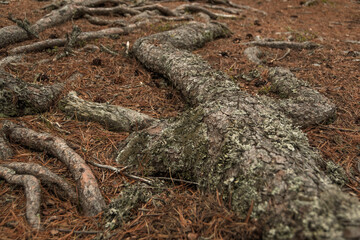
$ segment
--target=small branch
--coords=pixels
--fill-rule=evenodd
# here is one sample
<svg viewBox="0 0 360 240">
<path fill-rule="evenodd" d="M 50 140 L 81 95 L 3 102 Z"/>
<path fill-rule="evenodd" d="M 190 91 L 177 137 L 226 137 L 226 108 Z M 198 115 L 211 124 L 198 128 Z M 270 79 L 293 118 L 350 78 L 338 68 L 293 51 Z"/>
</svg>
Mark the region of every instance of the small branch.
<svg viewBox="0 0 360 240">
<path fill-rule="evenodd" d="M 283 59 L 289 55 L 291 51 L 291 50 L 292 49 L 288 48 L 285 54 L 281 57 L 277 59 L 275 59 L 275 61 L 279 61 Z"/>
<path fill-rule="evenodd" d="M 189 184 L 195 185 L 199 185 L 199 183 L 191 181 L 179 179 L 176 179 L 168 177 L 150 177 L 153 178 L 163 180 L 167 180 L 175 182 L 179 182 Z"/>
<path fill-rule="evenodd" d="M 298 50 L 307 49 L 309 50 L 314 49 L 319 47 L 321 46 L 317 44 L 312 42 L 303 42 L 301 43 L 297 42 L 277 41 L 264 41 L 260 40 L 258 41 L 254 41 L 246 43 L 243 43 L 243 45 L 251 45 L 263 47 L 277 48 L 281 49 L 285 49 L 289 48 L 290 49 L 294 49 Z"/>
<path fill-rule="evenodd" d="M 27 201 L 26 204 L 26 216 L 28 221 L 31 226 L 36 229 L 40 229 L 41 225 L 40 224 L 40 213 L 41 191 L 40 184 L 39 180 L 35 177 L 30 175 L 16 175 L 15 171 L 6 167 L 0 166 L 0 177 L 4 179 L 11 184 L 22 185 L 25 189 L 25 193 Z"/>
<path fill-rule="evenodd" d="M 118 53 L 108 48 L 101 44 L 100 47 L 100 49 L 104 52 L 108 53 L 114 56 L 117 56 L 118 54 Z"/>
<path fill-rule="evenodd" d="M 65 198 L 69 197 L 71 202 L 76 203 L 77 201 L 77 195 L 75 191 L 71 185 L 64 179 L 55 174 L 49 169 L 45 167 L 35 163 L 11 162 L 13 163 L 3 164 L 1 166 L 12 169 L 17 172 L 15 173 L 22 174 L 33 175 L 41 181 L 42 181 L 50 185 L 53 184 L 57 185 L 65 194 Z"/>
<path fill-rule="evenodd" d="M 130 174 L 128 174 L 124 172 L 123 171 L 129 167 L 127 166 L 121 169 L 116 168 L 116 167 L 100 164 L 88 161 L 91 164 L 97 167 L 106 169 L 114 171 L 116 173 L 120 173 L 129 178 L 143 182 L 151 186 L 152 185 L 152 181 L 147 179 Z M 100 160 L 93 156 L 93 158 L 99 161 Z"/>
<path fill-rule="evenodd" d="M 79 234 L 93 234 L 104 233 L 101 231 L 96 231 L 92 230 L 82 231 L 77 230 L 65 229 L 53 229 L 60 232 L 72 233 Z"/>
</svg>

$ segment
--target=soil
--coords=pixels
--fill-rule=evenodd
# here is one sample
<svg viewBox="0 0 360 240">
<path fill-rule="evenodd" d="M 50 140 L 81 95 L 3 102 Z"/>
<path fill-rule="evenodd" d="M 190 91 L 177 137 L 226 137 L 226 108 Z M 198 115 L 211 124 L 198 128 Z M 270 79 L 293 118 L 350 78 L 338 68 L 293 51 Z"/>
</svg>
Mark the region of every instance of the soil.
<svg viewBox="0 0 360 240">
<path fill-rule="evenodd" d="M 337 107 L 337 117 L 333 122 L 303 129 L 307 133 L 311 145 L 318 149 L 326 161 L 332 161 L 345 169 L 350 181 L 343 190 L 360 198 L 360 56 L 356 54 L 360 49 L 360 3 L 354 0 L 318 0 L 315 5 L 305 6 L 301 0 L 234 0 L 239 4 L 247 5 L 267 12 L 266 16 L 260 13 L 244 10 L 237 19 L 218 19 L 229 27 L 233 33 L 232 37 L 212 42 L 194 52 L 203 56 L 213 67 L 229 74 L 243 90 L 256 94 L 269 94 L 266 73 L 247 78 L 254 70 L 262 71 L 263 67 L 250 62 L 243 54 L 247 43 L 258 37 L 281 40 L 310 41 L 320 44 L 320 48 L 313 50 L 292 50 L 284 57 L 287 50 L 261 48 L 265 53 L 265 65 L 287 67 L 299 78 L 308 82 L 317 90 L 333 101 Z M 47 84 L 64 82 L 76 72 L 83 75 L 68 83 L 62 97 L 70 90 L 77 91 L 81 98 L 91 101 L 103 103 L 107 102 L 136 110 L 156 118 L 175 117 L 187 107 L 181 95 L 160 76 L 149 72 L 132 57 L 125 54 L 127 41 L 132 45 L 137 38 L 173 28 L 184 22 L 163 22 L 144 26 L 129 34 L 115 38 L 104 38 L 78 44 L 75 55 L 53 60 L 63 49 L 55 48 L 41 52 L 28 54 L 19 62 L 7 65 L 5 70 L 28 82 Z M 172 187 L 168 189 L 169 194 L 163 195 L 162 206 L 157 206 L 151 201 L 140 208 L 144 211 L 133 212 L 133 221 L 125 223 L 123 227 L 110 232 L 112 239 L 196 239 L 200 236 L 212 239 L 260 239 L 261 233 L 257 223 L 247 216 L 239 216 L 228 210 L 227 205 L 215 196 L 210 196 L 200 192 L 190 185 L 172 183 Z M 102 216 L 85 217 L 68 200 L 59 198 L 55 189 L 50 186 L 42 186 L 41 218 L 45 229 L 41 231 L 32 231 L 28 225 L 25 216 L 26 200 L 23 189 L 0 180 L 0 239 L 93 239 L 103 231 Z M 19 123 L 23 122 L 31 129 L 47 132 L 63 138 L 87 161 L 101 160 L 102 164 L 117 166 L 112 155 L 119 142 L 125 139 L 129 134 L 106 131 L 100 124 L 69 119 L 55 105 L 50 111 L 39 115 L 19 117 L 10 120 Z M 0 2 L 0 28 L 14 24 L 6 18 L 11 13 L 14 17 L 34 22 L 46 14 L 41 8 L 50 2 L 30 0 L 9 0 L 7 5 Z M 76 186 L 65 166 L 56 158 L 13 144 L 16 154 L 13 158 L 0 163 L 15 161 L 38 163 L 48 167 L 54 172 L 64 177 Z M 120 174 L 91 166 L 107 202 L 119 195 L 125 182 L 134 182 Z M 78 25 L 83 32 L 98 30 L 105 27 L 92 25 L 84 19 L 78 19 L 47 30 L 40 34 L 40 40 L 64 36 L 72 30 L 72 25 Z M 81 50 L 85 44 L 103 45 L 120 54 L 115 56 L 99 50 L 92 52 Z M 0 58 L 7 56 L 7 52 L 14 47 L 37 41 L 31 40 L 24 42 L 0 49 Z M 161 4 L 172 8 L 185 2 L 167 2 Z"/>
</svg>

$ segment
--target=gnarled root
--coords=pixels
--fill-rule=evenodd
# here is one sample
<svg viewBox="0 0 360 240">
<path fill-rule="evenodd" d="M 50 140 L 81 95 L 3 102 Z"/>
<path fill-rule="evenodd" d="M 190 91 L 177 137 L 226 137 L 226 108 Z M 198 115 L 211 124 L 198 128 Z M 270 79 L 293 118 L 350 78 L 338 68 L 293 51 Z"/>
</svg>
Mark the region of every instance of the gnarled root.
<svg viewBox="0 0 360 240">
<path fill-rule="evenodd" d="M 11 184 L 21 185 L 25 188 L 25 192 L 27 201 L 26 206 L 26 216 L 29 223 L 32 227 L 36 229 L 40 229 L 40 214 L 39 214 L 41 198 L 41 191 L 40 184 L 39 180 L 35 177 L 30 175 L 17 175 L 14 170 L 12 170 L 6 167 L 0 166 L 0 177 L 4 179 Z"/>
<path fill-rule="evenodd" d="M 90 168 L 80 156 L 68 146 L 64 140 L 46 133 L 39 133 L 25 127 L 13 123 L 9 121 L 4 121 L 3 128 L 4 132 L 10 140 L 40 151 L 45 151 L 61 160 L 68 167 L 77 183 L 79 198 L 81 206 L 85 214 L 91 216 L 96 215 L 102 211 L 105 206 L 105 202 L 101 194 L 96 180 Z"/>
</svg>

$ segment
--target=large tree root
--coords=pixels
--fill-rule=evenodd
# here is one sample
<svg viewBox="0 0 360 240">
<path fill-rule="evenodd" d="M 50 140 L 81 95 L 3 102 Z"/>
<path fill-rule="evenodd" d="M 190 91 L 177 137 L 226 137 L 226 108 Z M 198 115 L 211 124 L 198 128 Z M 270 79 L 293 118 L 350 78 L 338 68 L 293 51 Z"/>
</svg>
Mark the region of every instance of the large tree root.
<svg viewBox="0 0 360 240">
<path fill-rule="evenodd" d="M 0 177 L 5 179 L 8 183 L 12 184 L 21 185 L 25 187 L 25 193 L 27 201 L 26 206 L 26 216 L 29 223 L 32 227 L 36 229 L 40 229 L 41 225 L 40 224 L 40 214 L 39 214 L 41 198 L 41 191 L 40 184 L 39 180 L 35 177 L 30 175 L 17 175 L 14 170 L 1 166 L 0 167 Z"/>
<path fill-rule="evenodd" d="M 125 131 L 130 132 L 143 129 L 155 123 L 157 120 L 146 115 L 133 110 L 124 108 L 117 106 L 92 102 L 89 102 L 79 98 L 76 93 L 72 91 L 65 98 L 60 101 L 59 105 L 61 110 L 65 111 L 67 115 L 75 116 L 77 119 L 98 122 L 100 123 L 110 130 L 117 131 Z"/>
<path fill-rule="evenodd" d="M 265 68 L 264 71 L 268 71 L 269 75 L 268 78 L 271 83 L 270 91 L 278 95 L 281 98 L 277 100 L 269 99 L 269 101 L 273 101 L 278 108 L 293 120 L 294 124 L 304 127 L 334 120 L 336 116 L 335 110 L 336 108 L 334 104 L 328 99 L 318 92 L 314 90 L 305 82 L 296 78 L 289 70 L 282 68 Z M 257 64 L 263 63 L 260 59 L 263 53 L 256 47 L 250 47 L 245 49 L 244 54 L 249 60 Z"/>
<path fill-rule="evenodd" d="M 12 117 L 30 114 L 34 114 L 42 112 L 47 111 L 53 103 L 63 90 L 63 84 L 55 84 L 51 86 L 44 86 L 33 84 L 27 83 L 21 80 L 14 77 L 8 73 L 0 70 L 0 117 L 8 116 Z"/>
<path fill-rule="evenodd" d="M 46 133 L 38 133 L 25 127 L 13 123 L 9 121 L 3 121 L 3 131 L 11 141 L 21 144 L 40 151 L 45 151 L 61 160 L 68 168 L 71 172 L 77 184 L 77 188 L 80 204 L 85 214 L 91 216 L 96 215 L 104 209 L 105 203 L 100 191 L 96 180 L 91 170 L 82 158 L 68 146 L 64 140 Z"/>
<path fill-rule="evenodd" d="M 13 152 L 9 145 L 7 140 L 3 132 L 0 129 L 0 160 L 5 160 L 13 156 Z"/>
<path fill-rule="evenodd" d="M 12 162 L 13 163 L 1 164 L 0 166 L 12 169 L 18 174 L 25 174 L 34 176 L 40 180 L 40 181 L 45 183 L 49 185 L 54 184 L 59 187 L 62 191 L 60 192 L 63 196 L 65 199 L 69 199 L 71 202 L 76 203 L 77 201 L 77 195 L 75 191 L 71 185 L 64 179 L 60 177 L 52 172 L 47 168 L 38 164 L 34 163 Z"/>
<path fill-rule="evenodd" d="M 223 198 L 231 203 L 233 209 L 244 216 L 252 209 L 251 217 L 262 223 L 265 239 L 352 239 L 360 237 L 360 206 L 359 201 L 342 192 L 318 167 L 323 161 L 317 152 L 310 147 L 306 137 L 279 108 L 275 102 L 262 97 L 253 96 L 241 91 L 229 77 L 214 70 L 200 58 L 187 51 L 201 46 L 206 42 L 225 35 L 228 30 L 219 24 L 202 24 L 194 23 L 174 30 L 139 39 L 134 45 L 133 52 L 137 59 L 150 69 L 165 76 L 178 88 L 193 107 L 173 122 L 164 122 L 129 136 L 116 158 L 126 164 L 140 163 L 150 174 L 169 174 L 197 182 L 205 189 L 222 193 Z"/>
</svg>

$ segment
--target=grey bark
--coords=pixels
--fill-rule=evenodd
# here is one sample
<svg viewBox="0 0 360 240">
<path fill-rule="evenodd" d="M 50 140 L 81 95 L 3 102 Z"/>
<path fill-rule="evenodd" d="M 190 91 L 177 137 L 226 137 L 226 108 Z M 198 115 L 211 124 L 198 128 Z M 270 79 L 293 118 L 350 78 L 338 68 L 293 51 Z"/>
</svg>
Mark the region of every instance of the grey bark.
<svg viewBox="0 0 360 240">
<path fill-rule="evenodd" d="M 306 49 L 310 49 L 308 50 L 314 49 L 319 47 L 321 45 L 319 45 L 315 43 L 306 41 L 307 42 L 297 42 L 277 41 L 266 41 L 260 40 L 258 41 L 254 41 L 246 43 L 244 44 L 247 45 L 251 45 L 255 46 L 266 47 L 282 49 L 287 49 L 287 48 L 299 50 Z"/>
<path fill-rule="evenodd" d="M 13 156 L 13 152 L 11 148 L 10 147 L 5 135 L 4 135 L 3 131 L 0 131 L 0 160 L 5 160 Z"/>
<path fill-rule="evenodd" d="M 10 117 L 26 115 L 30 114 L 34 114 L 42 112 L 47 111 L 49 108 L 60 94 L 63 89 L 64 85 L 62 84 L 54 84 L 50 86 L 43 86 L 29 83 L 25 82 L 20 79 L 14 77 L 10 74 L 4 71 L 0 71 L 0 117 Z"/>
<path fill-rule="evenodd" d="M 38 179 L 33 176 L 29 175 L 17 175 L 14 170 L 1 166 L 0 167 L 0 177 L 4 179 L 11 184 L 22 185 L 25 189 L 25 193 L 27 201 L 26 202 L 26 217 L 29 223 L 32 227 L 36 229 L 40 229 L 41 225 L 40 224 L 40 214 L 41 192 L 40 183 Z"/>
<path fill-rule="evenodd" d="M 61 189 L 61 194 L 66 198 L 70 198 L 68 199 L 74 203 L 78 202 L 77 201 L 77 195 L 75 191 L 71 185 L 64 179 L 60 177 L 54 173 L 49 169 L 45 167 L 35 163 L 13 162 L 12 163 L 2 164 L 0 166 L 12 169 L 18 174 L 24 174 L 31 175 L 35 177 L 44 183 L 51 185 L 55 185 Z"/>
<path fill-rule="evenodd" d="M 60 109 L 68 115 L 74 116 L 80 120 L 84 120 L 98 122 L 103 125 L 107 128 L 114 131 L 124 131 L 131 132 L 136 130 L 140 130 L 149 126 L 157 122 L 157 120 L 146 115 L 133 110 L 124 108 L 117 106 L 108 104 L 104 104 L 86 101 L 78 97 L 76 93 L 72 91 L 65 98 L 60 101 L 59 105 Z"/>
<path fill-rule="evenodd" d="M 305 134 L 293 125 L 293 121 L 279 107 L 277 101 L 271 101 L 265 97 L 253 96 L 241 91 L 233 81 L 225 74 L 214 70 L 199 57 L 188 51 L 202 46 L 207 42 L 219 37 L 224 37 L 229 33 L 228 29 L 217 23 L 202 24 L 192 23 L 181 28 L 139 39 L 134 45 L 132 54 L 149 69 L 163 75 L 176 86 L 193 107 L 174 121 L 162 122 L 147 129 L 130 135 L 118 153 L 117 160 L 123 164 L 141 164 L 148 174 L 166 174 L 170 171 L 172 176 L 198 182 L 202 188 L 214 192 L 218 189 L 225 201 L 230 201 L 233 209 L 244 217 L 253 203 L 251 218 L 263 223 L 264 239 L 351 239 L 360 237 L 360 205 L 358 200 L 342 192 L 319 168 L 319 164 L 324 164 L 318 152 L 310 147 Z"/>
<path fill-rule="evenodd" d="M 13 123 L 9 121 L 3 121 L 3 130 L 9 140 L 37 150 L 44 151 L 56 157 L 65 164 L 70 171 L 77 184 L 77 188 L 80 204 L 85 215 L 92 216 L 99 214 L 105 208 L 105 203 L 98 186 L 97 181 L 90 168 L 80 156 L 68 146 L 64 140 L 46 133 L 39 133 L 25 127 Z"/>
</svg>

